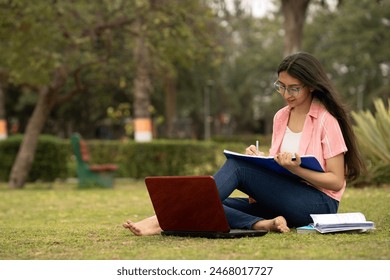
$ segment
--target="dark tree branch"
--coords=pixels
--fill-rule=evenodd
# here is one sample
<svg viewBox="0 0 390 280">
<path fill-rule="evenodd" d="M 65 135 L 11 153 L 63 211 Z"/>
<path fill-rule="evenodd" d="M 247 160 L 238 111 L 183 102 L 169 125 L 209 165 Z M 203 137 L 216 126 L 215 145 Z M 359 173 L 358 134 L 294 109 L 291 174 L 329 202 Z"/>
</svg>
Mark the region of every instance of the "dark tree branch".
<svg viewBox="0 0 390 280">
<path fill-rule="evenodd" d="M 62 104 L 64 103 L 71 99 L 77 94 L 83 91 L 84 89 L 84 87 L 81 81 L 80 76 L 81 71 L 85 65 L 82 66 L 79 66 L 73 73 L 73 78 L 75 82 L 75 88 L 68 92 L 64 94 L 57 97 L 55 106 L 56 105 Z"/>
</svg>

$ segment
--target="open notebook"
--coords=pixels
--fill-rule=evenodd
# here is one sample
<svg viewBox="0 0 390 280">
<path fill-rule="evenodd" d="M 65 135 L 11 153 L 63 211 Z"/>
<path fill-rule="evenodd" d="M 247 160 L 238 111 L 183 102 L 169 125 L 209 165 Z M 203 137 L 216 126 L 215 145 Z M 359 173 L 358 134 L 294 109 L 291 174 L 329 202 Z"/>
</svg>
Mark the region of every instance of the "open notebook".
<svg viewBox="0 0 390 280">
<path fill-rule="evenodd" d="M 265 235 L 268 231 L 252 230 L 230 230 L 213 176 L 154 176 L 145 178 L 145 183 L 161 228 L 163 230 L 162 235 L 216 238 L 225 238 L 248 237 L 261 236 Z"/>
<path fill-rule="evenodd" d="M 224 155 L 228 158 L 233 158 L 246 161 L 253 164 L 260 166 L 269 170 L 276 173 L 281 174 L 297 177 L 297 176 L 289 171 L 285 168 L 280 165 L 275 161 L 273 156 L 257 156 L 249 155 L 233 152 L 228 150 L 224 150 Z M 313 155 L 301 155 L 301 162 L 300 166 L 305 168 L 320 172 L 324 172 L 324 171 L 319 162 Z"/>
</svg>

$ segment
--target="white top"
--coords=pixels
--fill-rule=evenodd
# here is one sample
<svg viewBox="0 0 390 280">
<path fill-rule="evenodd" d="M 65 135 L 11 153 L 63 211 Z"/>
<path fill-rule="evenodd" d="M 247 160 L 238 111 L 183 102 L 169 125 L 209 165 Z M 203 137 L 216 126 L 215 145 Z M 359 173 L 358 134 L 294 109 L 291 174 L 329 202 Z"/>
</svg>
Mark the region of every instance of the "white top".
<svg viewBox="0 0 390 280">
<path fill-rule="evenodd" d="M 302 132 L 296 133 L 291 131 L 288 126 L 287 126 L 283 139 L 281 147 L 281 152 L 296 153 L 300 152 L 299 151 L 299 146 L 301 138 Z"/>
</svg>

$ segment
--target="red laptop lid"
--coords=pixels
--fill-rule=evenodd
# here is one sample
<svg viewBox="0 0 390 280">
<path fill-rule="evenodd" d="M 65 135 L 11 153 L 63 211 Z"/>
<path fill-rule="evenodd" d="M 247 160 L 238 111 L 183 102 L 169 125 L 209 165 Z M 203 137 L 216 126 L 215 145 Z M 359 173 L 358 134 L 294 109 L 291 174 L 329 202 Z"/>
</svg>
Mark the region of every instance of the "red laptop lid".
<svg viewBox="0 0 390 280">
<path fill-rule="evenodd" d="M 230 229 L 220 200 L 215 182 L 212 176 L 154 176 L 145 178 L 145 182 L 156 214 L 161 228 L 165 231 L 194 231 L 217 232 L 229 232 Z"/>
</svg>

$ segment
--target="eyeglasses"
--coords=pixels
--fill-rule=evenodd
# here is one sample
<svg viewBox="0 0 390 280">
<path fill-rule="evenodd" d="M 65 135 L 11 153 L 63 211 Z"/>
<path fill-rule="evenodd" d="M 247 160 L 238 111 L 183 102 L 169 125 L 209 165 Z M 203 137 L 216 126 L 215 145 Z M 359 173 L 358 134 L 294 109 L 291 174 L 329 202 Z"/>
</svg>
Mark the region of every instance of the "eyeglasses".
<svg viewBox="0 0 390 280">
<path fill-rule="evenodd" d="M 284 95 L 286 91 L 287 91 L 289 95 L 293 96 L 297 96 L 300 92 L 300 90 L 307 86 L 305 85 L 298 87 L 293 87 L 289 88 L 283 85 L 278 81 L 277 80 L 274 84 L 274 89 L 282 95 Z"/>
</svg>

